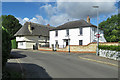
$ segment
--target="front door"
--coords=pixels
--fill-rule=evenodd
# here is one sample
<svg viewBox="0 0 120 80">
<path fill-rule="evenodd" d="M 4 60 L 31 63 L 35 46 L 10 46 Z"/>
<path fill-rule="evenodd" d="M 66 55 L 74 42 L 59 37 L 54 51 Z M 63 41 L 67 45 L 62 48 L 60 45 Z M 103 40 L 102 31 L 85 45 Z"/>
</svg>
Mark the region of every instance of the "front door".
<svg viewBox="0 0 120 80">
<path fill-rule="evenodd" d="M 66 46 L 68 46 L 68 40 L 66 40 Z"/>
</svg>

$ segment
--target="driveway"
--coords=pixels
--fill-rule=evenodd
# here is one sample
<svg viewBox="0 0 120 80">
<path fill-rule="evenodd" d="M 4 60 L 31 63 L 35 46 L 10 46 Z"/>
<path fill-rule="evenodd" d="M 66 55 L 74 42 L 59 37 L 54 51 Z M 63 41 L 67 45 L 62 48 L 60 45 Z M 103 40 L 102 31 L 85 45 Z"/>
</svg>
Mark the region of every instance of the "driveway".
<svg viewBox="0 0 120 80">
<path fill-rule="evenodd" d="M 11 54 L 15 56 L 13 58 L 9 60 L 8 64 L 11 65 L 19 64 L 22 72 L 25 78 L 117 78 L 118 76 L 118 68 L 115 66 L 99 63 L 92 61 L 87 60 L 79 58 L 80 56 L 84 56 L 83 55 L 75 54 L 64 53 L 56 52 L 48 52 L 42 51 L 24 50 L 12 50 L 12 52 Z M 117 80 L 115 79 L 108 79 L 111 80 Z M 17 63 L 16 61 L 17 59 Z"/>
</svg>

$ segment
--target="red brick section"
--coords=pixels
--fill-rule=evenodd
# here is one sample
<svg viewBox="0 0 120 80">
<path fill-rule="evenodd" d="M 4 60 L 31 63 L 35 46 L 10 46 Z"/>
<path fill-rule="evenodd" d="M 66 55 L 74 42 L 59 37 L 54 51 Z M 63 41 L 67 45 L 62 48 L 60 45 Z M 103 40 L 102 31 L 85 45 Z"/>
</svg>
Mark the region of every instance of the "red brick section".
<svg viewBox="0 0 120 80">
<path fill-rule="evenodd" d="M 71 51 L 69 52 L 76 53 L 96 53 L 96 51 Z M 58 50 L 60 51 L 55 51 L 58 52 L 68 52 L 70 51 L 66 51 Z"/>
<path fill-rule="evenodd" d="M 69 52 L 76 53 L 97 53 L 94 51 L 71 51 Z M 57 51 L 55 52 L 68 52 L 70 51 L 66 51 L 59 50 Z M 41 51 L 53 51 L 51 50 L 39 49 Z"/>
<path fill-rule="evenodd" d="M 52 50 L 40 49 L 37 50 L 42 51 L 52 51 Z"/>
<path fill-rule="evenodd" d="M 119 42 L 98 42 L 101 44 L 113 44 L 118 43 L 119 45 Z M 87 46 L 91 44 L 97 44 L 97 42 L 93 42 L 91 43 L 90 43 L 86 45 L 69 45 L 72 46 Z"/>
</svg>

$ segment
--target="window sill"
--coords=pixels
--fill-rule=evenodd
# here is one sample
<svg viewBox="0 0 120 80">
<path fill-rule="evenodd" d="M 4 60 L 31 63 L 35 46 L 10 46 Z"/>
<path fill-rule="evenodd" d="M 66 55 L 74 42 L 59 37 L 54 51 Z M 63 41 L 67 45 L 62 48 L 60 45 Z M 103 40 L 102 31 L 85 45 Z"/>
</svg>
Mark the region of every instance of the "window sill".
<svg viewBox="0 0 120 80">
<path fill-rule="evenodd" d="M 69 37 L 69 35 L 64 36 L 67 37 Z"/>
<path fill-rule="evenodd" d="M 84 36 L 82 35 L 77 35 L 80 36 Z"/>
</svg>

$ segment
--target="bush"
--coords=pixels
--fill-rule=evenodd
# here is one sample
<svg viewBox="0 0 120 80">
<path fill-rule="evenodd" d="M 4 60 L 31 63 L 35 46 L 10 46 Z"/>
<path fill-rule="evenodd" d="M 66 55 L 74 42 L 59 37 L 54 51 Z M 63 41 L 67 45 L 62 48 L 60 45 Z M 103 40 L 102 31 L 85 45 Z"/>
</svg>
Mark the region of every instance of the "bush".
<svg viewBox="0 0 120 80">
<path fill-rule="evenodd" d="M 9 58 L 11 50 L 11 42 L 9 34 L 5 28 L 3 26 L 2 29 L 2 63 L 3 69 L 6 63 L 8 58 Z"/>
<path fill-rule="evenodd" d="M 11 40 L 12 49 L 17 49 L 17 46 L 16 39 L 12 39 L 14 40 Z"/>
<path fill-rule="evenodd" d="M 107 46 L 109 45 L 99 45 L 98 49 L 99 47 L 99 49 L 110 50 L 116 51 L 120 51 L 120 45 L 117 46 L 113 45 Z"/>
</svg>

